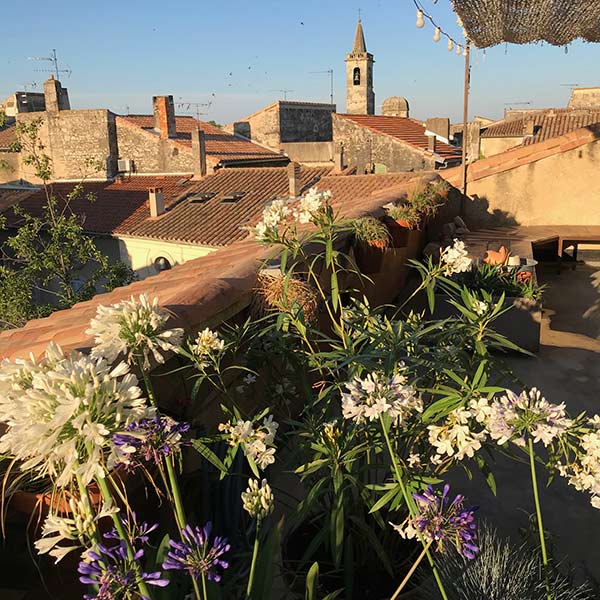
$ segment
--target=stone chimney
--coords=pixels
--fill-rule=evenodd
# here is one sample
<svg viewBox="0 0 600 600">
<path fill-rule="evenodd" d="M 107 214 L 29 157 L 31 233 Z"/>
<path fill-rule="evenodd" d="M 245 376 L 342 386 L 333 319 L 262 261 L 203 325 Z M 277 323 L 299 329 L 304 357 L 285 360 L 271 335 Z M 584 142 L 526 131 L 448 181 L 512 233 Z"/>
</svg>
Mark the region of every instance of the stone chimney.
<svg viewBox="0 0 600 600">
<path fill-rule="evenodd" d="M 335 152 L 334 161 L 334 169 L 339 172 L 343 171 L 344 167 L 344 148 L 343 144 L 339 144 L 337 151 Z"/>
<path fill-rule="evenodd" d="M 436 152 L 436 145 L 437 139 L 435 135 L 431 135 L 427 134 L 428 145 L 427 150 L 433 154 Z"/>
<path fill-rule="evenodd" d="M 289 182 L 289 193 L 290 197 L 297 197 L 300 195 L 301 187 L 300 178 L 301 168 L 299 164 L 295 162 L 293 162 L 288 165 L 287 169 Z"/>
<path fill-rule="evenodd" d="M 529 137 L 533 137 L 535 133 L 535 123 L 534 119 L 530 119 L 532 118 L 526 120 L 524 127 L 524 136 Z"/>
<path fill-rule="evenodd" d="M 150 216 L 154 218 L 161 215 L 165 212 L 164 199 L 162 188 L 157 187 L 155 188 L 149 188 L 149 198 Z"/>
<path fill-rule="evenodd" d="M 49 79 L 44 82 L 44 92 L 45 108 L 47 112 L 55 113 L 61 110 L 70 110 L 70 104 L 67 89 L 62 87 L 59 81 L 54 79 L 52 74 Z"/>
<path fill-rule="evenodd" d="M 155 130 L 158 131 L 162 139 L 172 138 L 176 138 L 176 125 L 175 112 L 173 100 L 173 96 L 153 96 L 153 107 L 155 122 Z"/>
<path fill-rule="evenodd" d="M 205 176 L 207 172 L 206 155 L 205 136 L 204 132 L 200 130 L 197 125 L 192 131 L 191 135 L 192 147 L 192 154 L 194 170 L 194 178 L 200 178 Z"/>
</svg>

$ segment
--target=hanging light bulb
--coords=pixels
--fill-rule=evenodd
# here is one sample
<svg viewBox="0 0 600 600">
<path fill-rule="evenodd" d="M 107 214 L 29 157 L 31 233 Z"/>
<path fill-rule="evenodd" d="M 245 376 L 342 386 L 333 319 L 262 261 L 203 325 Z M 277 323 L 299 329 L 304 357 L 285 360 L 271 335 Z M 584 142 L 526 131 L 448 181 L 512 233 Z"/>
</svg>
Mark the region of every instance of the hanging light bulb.
<svg viewBox="0 0 600 600">
<path fill-rule="evenodd" d="M 467 51 L 466 46 L 463 50 L 462 54 L 465 58 L 467 55 Z"/>
<path fill-rule="evenodd" d="M 419 28 L 423 28 L 425 24 L 423 11 L 420 9 L 417 10 L 417 14 L 416 27 Z"/>
<path fill-rule="evenodd" d="M 453 40 L 449 38 L 448 41 L 447 45 L 448 51 L 452 51 L 453 49 Z"/>
<path fill-rule="evenodd" d="M 457 15 L 456 23 L 457 23 L 460 28 L 461 26 L 462 28 L 463 24 L 461 17 Z"/>
<path fill-rule="evenodd" d="M 458 44 L 456 46 L 456 54 L 459 55 L 462 53 L 462 46 Z"/>
<path fill-rule="evenodd" d="M 441 33 L 440 27 L 436 27 L 433 38 L 433 41 L 437 43 L 438 42 L 440 41 Z"/>
<path fill-rule="evenodd" d="M 468 33 L 466 29 L 466 28 L 463 27 L 462 31 L 463 35 L 464 38 L 468 38 Z"/>
</svg>

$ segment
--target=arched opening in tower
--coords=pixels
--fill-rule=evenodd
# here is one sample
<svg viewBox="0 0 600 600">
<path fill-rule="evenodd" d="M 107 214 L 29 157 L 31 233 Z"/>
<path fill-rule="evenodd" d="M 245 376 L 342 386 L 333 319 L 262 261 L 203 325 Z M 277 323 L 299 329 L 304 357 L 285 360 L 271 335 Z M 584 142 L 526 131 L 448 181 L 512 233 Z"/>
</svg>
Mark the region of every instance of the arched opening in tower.
<svg viewBox="0 0 600 600">
<path fill-rule="evenodd" d="M 361 79 L 360 67 L 355 67 L 353 73 L 353 81 L 354 85 L 360 85 Z"/>
</svg>

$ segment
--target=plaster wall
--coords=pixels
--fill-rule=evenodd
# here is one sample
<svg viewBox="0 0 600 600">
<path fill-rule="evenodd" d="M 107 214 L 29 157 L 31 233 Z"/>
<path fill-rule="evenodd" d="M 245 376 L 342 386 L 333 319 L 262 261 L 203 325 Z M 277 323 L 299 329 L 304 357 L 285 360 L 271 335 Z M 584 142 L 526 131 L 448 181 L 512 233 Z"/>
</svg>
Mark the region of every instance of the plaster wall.
<svg viewBox="0 0 600 600">
<path fill-rule="evenodd" d="M 481 157 L 489 157 L 503 152 L 520 145 L 523 141 L 523 136 L 519 137 L 486 138 L 482 137 L 480 140 L 480 151 Z"/>
<path fill-rule="evenodd" d="M 330 166 L 334 160 L 334 149 L 333 142 L 296 142 L 292 143 L 284 143 L 280 146 L 291 161 L 312 166 Z"/>
<path fill-rule="evenodd" d="M 218 248 L 179 243 L 166 242 L 145 238 L 138 238 L 120 235 L 118 239 L 120 260 L 132 268 L 140 280 L 152 275 L 156 275 L 158 271 L 154 268 L 154 261 L 160 257 L 166 258 L 172 266 L 183 263 L 189 260 L 207 255 Z"/>
<path fill-rule="evenodd" d="M 516 222 L 521 225 L 600 225 L 600 178 L 598 174 L 600 163 L 600 140 L 589 144 L 474 181 L 468 183 L 468 191 L 471 201 L 467 205 L 467 222 L 473 225 L 488 226 L 508 224 Z"/>
</svg>

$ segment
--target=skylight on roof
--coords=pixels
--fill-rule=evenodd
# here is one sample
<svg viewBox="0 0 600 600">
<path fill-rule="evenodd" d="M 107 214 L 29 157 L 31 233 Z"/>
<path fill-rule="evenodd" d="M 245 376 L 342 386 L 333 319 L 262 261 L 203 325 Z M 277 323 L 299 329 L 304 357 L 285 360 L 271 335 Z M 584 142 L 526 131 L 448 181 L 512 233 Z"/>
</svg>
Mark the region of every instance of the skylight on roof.
<svg viewBox="0 0 600 600">
<path fill-rule="evenodd" d="M 247 192 L 232 192 L 225 194 L 221 199 L 221 203 L 227 203 L 231 204 L 235 203 L 241 199 L 246 193 Z"/>
<path fill-rule="evenodd" d="M 205 203 L 216 195 L 216 192 L 196 192 L 198 193 L 193 193 L 188 196 L 190 203 Z"/>
</svg>

